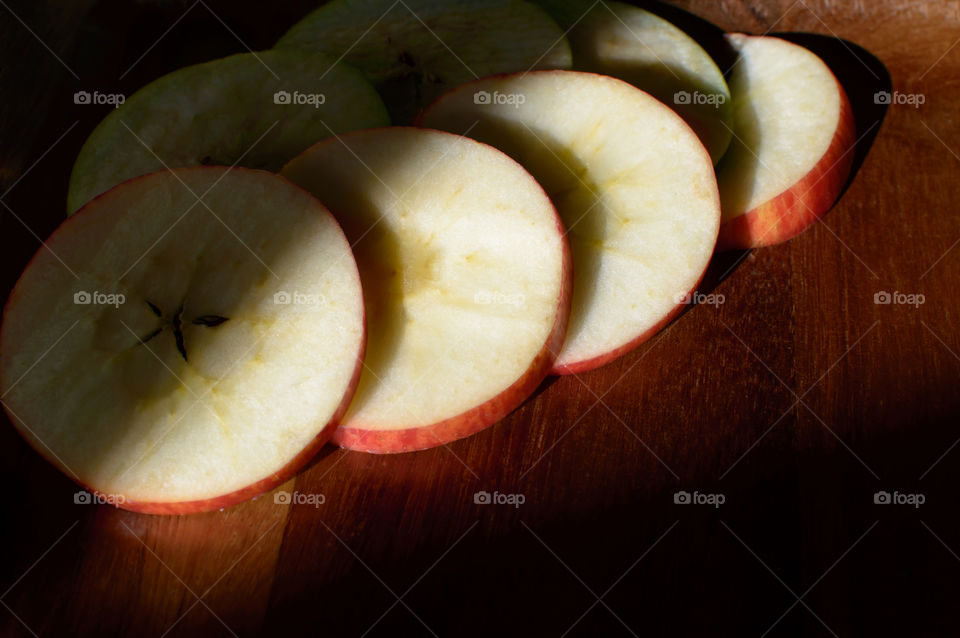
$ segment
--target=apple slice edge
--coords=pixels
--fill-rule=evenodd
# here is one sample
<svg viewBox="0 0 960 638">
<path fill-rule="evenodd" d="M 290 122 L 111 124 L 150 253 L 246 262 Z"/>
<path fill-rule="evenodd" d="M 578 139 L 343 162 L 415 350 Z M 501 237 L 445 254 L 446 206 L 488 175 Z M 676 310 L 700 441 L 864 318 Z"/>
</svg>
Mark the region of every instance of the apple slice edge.
<svg viewBox="0 0 960 638">
<path fill-rule="evenodd" d="M 332 415 L 306 447 L 281 468 L 256 482 L 234 491 L 204 499 L 181 501 L 142 501 L 126 499 L 116 505 L 119 509 L 145 514 L 177 515 L 210 512 L 254 499 L 267 493 L 292 478 L 310 462 L 331 438 L 348 409 L 358 386 L 362 371 L 367 341 L 366 308 L 361 303 L 361 336 L 354 368 L 344 394 Z M 81 225 L 87 222 L 84 212 L 94 207 L 94 203 L 110 195 L 111 191 L 123 185 L 149 179 L 160 173 L 180 173 L 217 168 L 213 165 L 160 170 L 129 178 L 97 195 L 59 223 L 47 240 L 75 225 Z M 3 401 L 4 412 L 21 439 L 42 458 L 77 485 L 94 495 L 97 490 L 76 477 L 39 438 L 34 441 L 25 425 L 26 432 L 15 424 L 22 422 Z M 230 172 L 248 172 L 269 174 L 273 178 L 277 178 L 313 199 L 333 218 L 338 231 L 346 242 L 346 237 L 340 225 L 325 206 L 307 190 L 280 174 L 260 169 L 235 166 L 226 168 Z M 22 276 L 16 282 L 4 304 L 0 318 L 4 320 L 24 292 L 21 286 Z M 3 343 L 6 331 L 0 330 L 0 387 L 8 387 L 3 378 L 7 366 L 2 364 L 8 350 Z M 43 246 L 28 260 L 22 271 L 26 272 L 43 251 Z M 357 280 L 362 289 L 358 270 L 354 264 Z"/>
<path fill-rule="evenodd" d="M 826 152 L 800 180 L 773 198 L 742 214 L 721 223 L 716 252 L 749 249 L 775 245 L 793 239 L 826 214 L 836 204 L 849 177 L 853 165 L 857 131 L 856 122 L 848 95 L 832 70 L 821 58 L 817 56 L 836 84 L 840 105 L 837 127 Z M 775 37 L 730 33 L 725 38 Z"/>
</svg>

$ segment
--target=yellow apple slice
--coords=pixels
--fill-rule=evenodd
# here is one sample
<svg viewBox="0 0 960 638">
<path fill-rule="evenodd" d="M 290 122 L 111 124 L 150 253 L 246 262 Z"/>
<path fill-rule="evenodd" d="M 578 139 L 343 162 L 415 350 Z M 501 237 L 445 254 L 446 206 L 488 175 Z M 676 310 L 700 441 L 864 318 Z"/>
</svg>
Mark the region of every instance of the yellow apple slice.
<svg viewBox="0 0 960 638">
<path fill-rule="evenodd" d="M 853 161 L 856 127 L 850 103 L 842 87 L 824 62 L 807 48 L 773 37 L 730 34 L 727 39 L 739 55 L 730 83 L 734 108 L 735 136 L 727 153 L 717 168 L 723 214 L 719 243 L 720 249 L 743 249 L 780 243 L 797 235 L 827 212 L 837 199 L 849 175 Z"/>
<path fill-rule="evenodd" d="M 711 159 L 696 135 L 673 110 L 639 89 L 611 77 L 572 71 L 540 71 L 485 79 L 453 89 L 426 110 L 421 124 L 470 136 L 500 148 L 527 168 L 543 185 L 555 203 L 569 233 L 575 270 L 572 313 L 568 335 L 553 371 L 560 373 L 574 373 L 595 368 L 630 350 L 660 329 L 682 306 L 682 299 L 697 287 L 714 250 L 720 218 L 719 199 Z"/>
<path fill-rule="evenodd" d="M 313 196 L 276 175 L 254 170 L 203 167 L 143 176 L 116 186 L 67 219 L 33 258 L 9 297 L 0 334 L 0 386 L 11 421 L 32 447 L 75 481 L 122 507 L 141 512 L 182 513 L 221 508 L 258 495 L 289 479 L 329 438 L 358 384 L 364 344 L 364 311 L 359 276 L 349 246 L 334 219 Z"/>
<path fill-rule="evenodd" d="M 354 132 L 315 145 L 285 167 L 283 174 L 312 192 L 333 211 L 353 245 L 363 284 L 369 325 L 369 345 L 358 392 L 333 441 L 347 448 L 377 453 L 402 452 L 437 446 L 489 427 L 525 400 L 546 376 L 563 341 L 568 317 L 571 265 L 560 219 L 542 188 L 522 167 L 501 152 L 476 141 L 438 131 L 398 127 Z"/>
</svg>

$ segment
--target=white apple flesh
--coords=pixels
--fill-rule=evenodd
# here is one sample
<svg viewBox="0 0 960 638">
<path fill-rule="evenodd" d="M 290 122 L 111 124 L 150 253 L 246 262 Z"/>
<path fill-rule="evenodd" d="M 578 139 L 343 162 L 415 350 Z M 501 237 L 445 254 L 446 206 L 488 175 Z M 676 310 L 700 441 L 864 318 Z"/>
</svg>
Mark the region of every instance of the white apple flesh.
<svg viewBox="0 0 960 638">
<path fill-rule="evenodd" d="M 571 269 L 569 251 L 558 216 L 542 188 L 522 167 L 501 152 L 473 140 L 438 131 L 397 127 L 350 133 L 315 145 L 284 168 L 283 174 L 312 192 L 329 206 L 352 242 L 363 282 L 369 325 L 369 340 L 363 375 L 354 401 L 332 440 L 343 447 L 375 453 L 402 452 L 438 446 L 489 427 L 516 407 L 532 393 L 548 373 L 562 342 L 568 317 Z"/>
<path fill-rule="evenodd" d="M 849 175 L 853 161 L 856 127 L 850 103 L 842 87 L 824 62 L 807 48 L 774 37 L 730 34 L 727 39 L 739 55 L 730 83 L 734 108 L 735 136 L 726 155 L 717 168 L 723 212 L 719 249 L 743 249 L 780 243 L 793 237 L 817 221 L 836 201 Z"/>
<path fill-rule="evenodd" d="M 657 331 L 682 307 L 683 298 L 697 287 L 714 250 L 720 217 L 719 198 L 711 160 L 698 138 L 676 113 L 643 91 L 612 77 L 569 71 L 544 71 L 482 79 L 452 90 L 426 110 L 422 125 L 465 134 L 500 148 L 524 165 L 548 191 L 565 223 L 570 239 L 575 270 L 572 312 L 567 338 L 553 370 L 557 373 L 575 373 L 595 368 L 632 349 Z"/>
<path fill-rule="evenodd" d="M 379 94 L 359 72 L 323 55 L 286 51 L 269 51 L 231 56 L 177 70 L 139 89 L 100 123 L 84 144 L 73 168 L 68 195 L 68 210 L 70 214 L 94 197 L 124 180 L 163 169 L 203 165 L 234 165 L 278 171 L 284 163 L 314 143 L 336 133 L 389 124 L 389 119 Z"/>
<path fill-rule="evenodd" d="M 365 336 L 361 283 L 348 243 L 334 219 L 314 197 L 280 177 L 262 171 L 201 167 L 143 176 L 116 186 L 65 220 L 30 262 L 7 302 L 0 337 L 0 386 L 9 419 L 33 448 L 78 483 L 129 510 L 156 513 L 184 513 L 221 508 L 258 495 L 289 479 L 329 438 L 358 384 Z"/>
</svg>

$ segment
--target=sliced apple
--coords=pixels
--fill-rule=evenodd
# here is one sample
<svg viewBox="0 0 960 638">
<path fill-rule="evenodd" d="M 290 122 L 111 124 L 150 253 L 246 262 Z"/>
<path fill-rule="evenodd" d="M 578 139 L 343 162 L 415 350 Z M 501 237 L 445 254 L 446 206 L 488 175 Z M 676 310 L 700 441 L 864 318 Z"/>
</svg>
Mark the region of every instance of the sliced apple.
<svg viewBox="0 0 960 638">
<path fill-rule="evenodd" d="M 277 171 L 287 161 L 312 144 L 335 133 L 390 123 L 380 96 L 359 72 L 322 55 L 284 51 L 268 51 L 259 53 L 241 54 L 177 70 L 140 89 L 103 120 L 84 144 L 73 168 L 68 195 L 68 212 L 73 212 L 102 192 L 127 179 L 166 168 L 206 165 L 235 165 Z"/>
<path fill-rule="evenodd" d="M 815 54 L 803 47 L 775 37 L 731 34 L 726 37 L 739 56 L 730 83 L 734 106 L 735 137 L 717 170 L 723 213 L 719 242 L 720 249 L 742 249 L 779 243 L 794 237 L 826 213 L 838 198 L 851 169 L 856 138 L 856 126 L 851 107 L 844 90 L 826 64 Z"/>
<path fill-rule="evenodd" d="M 284 167 L 284 174 L 322 199 L 331 208 L 353 244 L 364 287 L 370 337 L 365 366 L 355 399 L 332 440 L 343 447 L 377 453 L 402 452 L 434 447 L 471 434 L 495 423 L 526 399 L 546 376 L 563 341 L 569 310 L 571 264 L 561 223 L 543 189 L 525 170 L 504 154 L 477 141 L 438 131 L 399 127 L 355 132 L 319 143 Z"/>
<path fill-rule="evenodd" d="M 575 268 L 573 302 L 569 333 L 553 370 L 558 373 L 575 373 L 595 368 L 634 348 L 666 323 L 680 308 L 683 297 L 696 288 L 714 251 L 720 217 L 718 192 L 710 157 L 694 133 L 675 112 L 646 93 L 622 81 L 607 76 L 569 71 L 542 71 L 480 80 L 452 90 L 427 109 L 421 122 L 426 126 L 466 134 L 502 149 L 527 168 L 549 192 L 569 232 Z"/>
<path fill-rule="evenodd" d="M 141 512 L 180 513 L 217 509 L 256 496 L 289 479 L 329 439 L 358 383 L 364 344 L 364 309 L 358 272 L 346 239 L 331 215 L 313 196 L 274 174 L 237 168 L 201 167 L 139 177 L 110 190 L 67 219 L 33 258 L 9 297 L 0 334 L 0 387 L 10 420 L 31 446 L 67 475 L 121 507 Z"/>
<path fill-rule="evenodd" d="M 675 110 L 695 131 L 709 152 L 714 163 L 720 160 L 731 141 L 732 115 L 730 93 L 722 73 L 711 57 L 694 39 L 668 21 L 640 8 L 618 2 L 595 3 L 567 34 L 573 53 L 575 69 L 609 75 L 624 80 L 649 93 Z"/>
<path fill-rule="evenodd" d="M 559 26 L 538 7 L 520 0 L 468 0 L 456 3 L 445 0 L 336 0 L 317 9 L 291 28 L 277 43 L 277 47 L 317 51 L 340 57 L 361 70 L 382 90 L 396 122 L 409 122 L 419 109 L 452 86 L 486 75 L 534 69 L 570 68 L 570 49 Z"/>
</svg>

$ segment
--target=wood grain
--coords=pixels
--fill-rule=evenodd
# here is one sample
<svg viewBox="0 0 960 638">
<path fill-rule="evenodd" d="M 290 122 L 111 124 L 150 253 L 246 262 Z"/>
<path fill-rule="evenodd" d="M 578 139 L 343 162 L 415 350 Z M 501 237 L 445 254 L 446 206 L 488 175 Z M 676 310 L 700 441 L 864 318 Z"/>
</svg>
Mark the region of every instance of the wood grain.
<svg viewBox="0 0 960 638">
<path fill-rule="evenodd" d="M 720 31 L 816 33 L 797 37 L 826 58 L 852 95 L 861 136 L 857 172 L 837 206 L 819 224 L 784 246 L 718 257 L 703 288 L 726 297 L 722 306 L 693 306 L 659 335 L 630 355 L 588 374 L 551 380 L 523 407 L 487 431 L 442 449 L 383 457 L 328 448 L 284 490 L 325 494 L 323 505 L 277 506 L 270 495 L 225 511 L 185 517 L 158 517 L 72 503 L 73 485 L 30 451 L 9 426 L 0 429 L 6 501 L 0 623 L 4 635 L 276 635 L 287 630 L 322 635 L 710 635 L 882 635 L 957 635 L 960 623 L 952 612 L 960 580 L 960 527 L 957 516 L 960 337 L 960 214 L 960 3 L 939 1 L 684 0 L 652 7 L 697 34 L 721 60 Z M 66 186 L 73 157 L 106 110 L 72 104 L 74 90 L 131 91 L 168 70 L 224 54 L 267 47 L 313 3 L 191 2 L 7 2 L 0 6 L 0 186 L 5 290 L 64 213 Z M 888 88 L 927 97 L 922 107 L 873 104 L 873 91 Z M 720 508 L 674 505 L 677 489 L 725 495 Z M 924 494 L 920 508 L 874 505 L 876 490 Z M 520 507 L 474 504 L 477 490 L 524 494 Z M 920 307 L 874 304 L 878 291 L 924 294 Z"/>
</svg>

